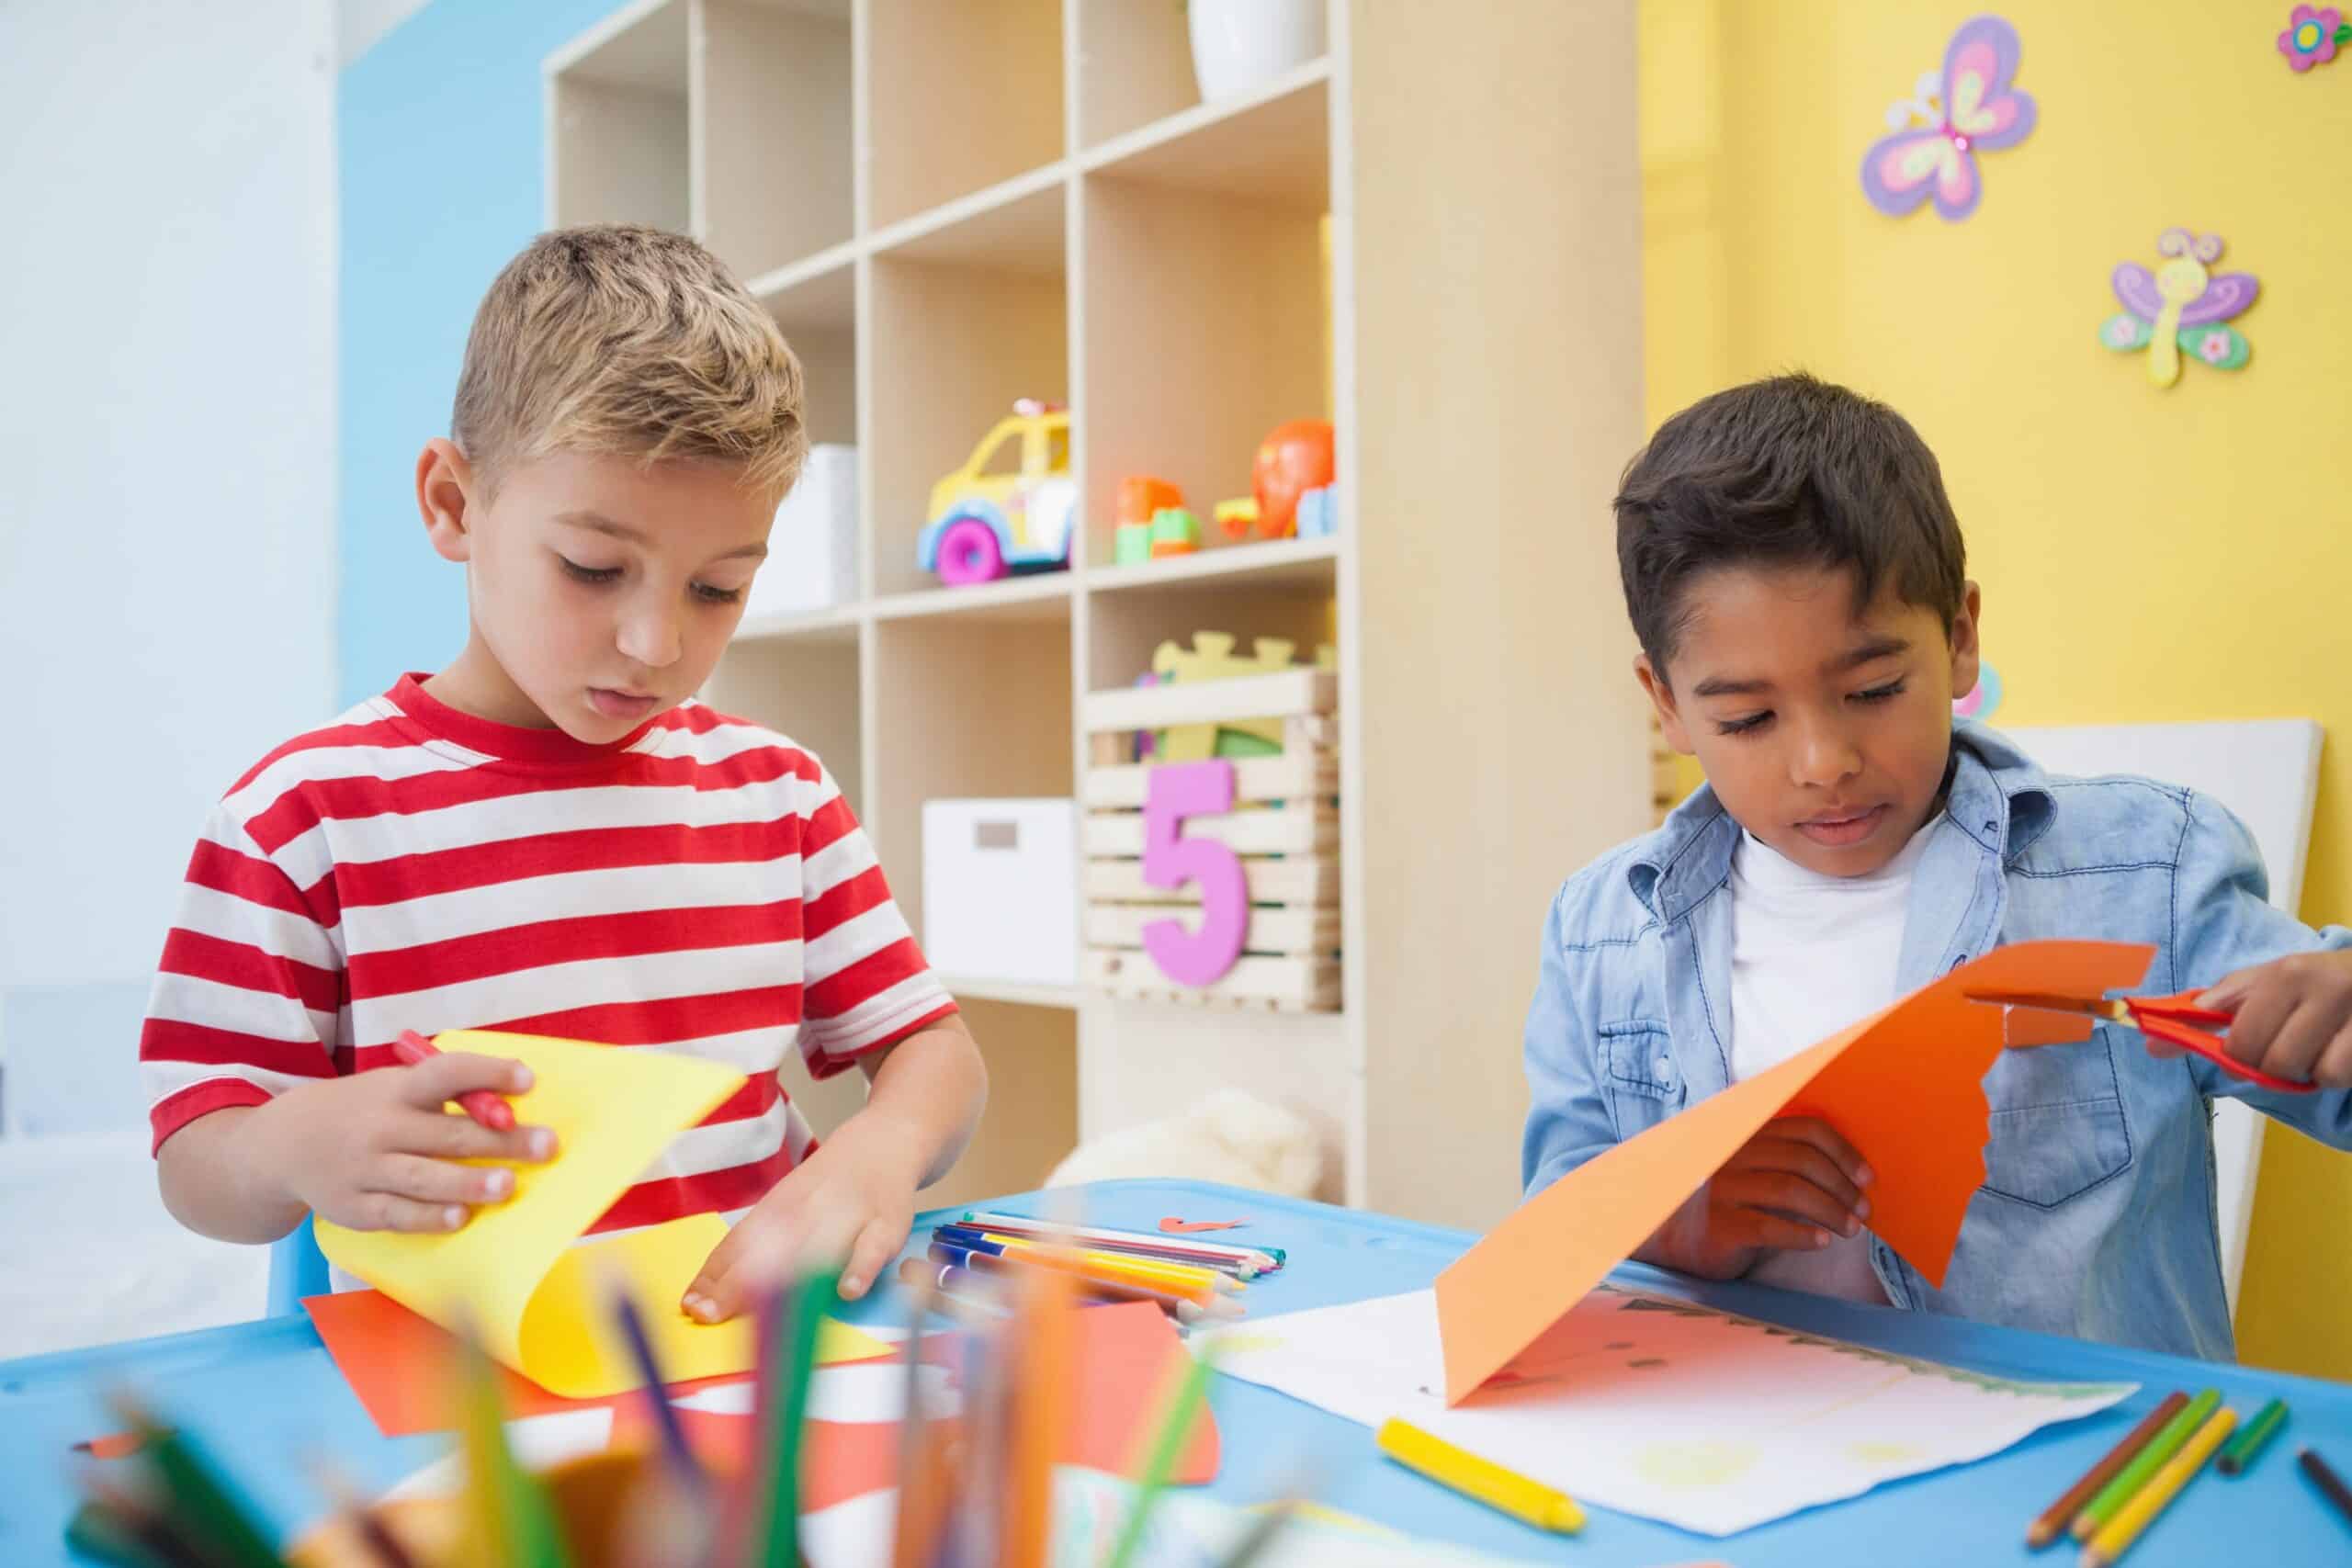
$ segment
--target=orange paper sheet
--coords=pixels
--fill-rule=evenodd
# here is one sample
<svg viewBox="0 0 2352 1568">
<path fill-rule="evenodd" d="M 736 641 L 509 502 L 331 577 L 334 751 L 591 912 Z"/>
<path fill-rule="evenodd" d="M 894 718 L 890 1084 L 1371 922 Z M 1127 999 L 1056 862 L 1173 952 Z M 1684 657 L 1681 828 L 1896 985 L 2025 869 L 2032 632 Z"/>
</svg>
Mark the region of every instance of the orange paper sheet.
<svg viewBox="0 0 2352 1568">
<path fill-rule="evenodd" d="M 1930 1280 L 1940 1285 L 1971 1197 L 1984 1180 L 1989 1110 L 1981 1081 L 2004 1046 L 2063 1043 L 2087 1038 L 2089 1022 L 2020 1011 L 2005 1022 L 2005 1010 L 1968 1000 L 1970 992 L 2030 992 L 2091 998 L 2140 984 L 2154 951 L 2147 945 L 2039 941 L 1997 949 L 1773 1068 L 1687 1109 L 1573 1171 L 1522 1206 L 1437 1278 L 1436 1292 L 1449 1404 L 1459 1403 L 1508 1366 L 1637 1247 L 1768 1122 L 1781 1116 L 1815 1115 L 1835 1125 L 1874 1170 L 1871 1228 Z"/>
</svg>

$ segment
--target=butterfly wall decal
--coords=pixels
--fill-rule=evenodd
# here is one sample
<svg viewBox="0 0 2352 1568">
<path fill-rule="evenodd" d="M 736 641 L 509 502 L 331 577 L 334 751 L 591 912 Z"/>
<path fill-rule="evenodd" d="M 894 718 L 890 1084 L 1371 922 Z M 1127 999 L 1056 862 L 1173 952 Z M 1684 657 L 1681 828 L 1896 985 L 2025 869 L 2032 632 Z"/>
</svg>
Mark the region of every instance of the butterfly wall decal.
<svg viewBox="0 0 2352 1568">
<path fill-rule="evenodd" d="M 2112 273 L 2112 288 L 2126 310 L 2109 318 L 2099 330 L 2102 343 L 2119 353 L 2147 349 L 2146 372 L 2151 383 L 2163 389 L 2177 382 L 2184 350 L 2214 369 L 2235 370 L 2250 358 L 2251 345 L 2237 329 L 2226 324 L 2255 302 L 2259 282 L 2252 274 L 2210 272 L 2223 251 L 2223 240 L 2214 233 L 2192 237 L 2185 228 L 2170 228 L 2158 238 L 2157 250 L 2165 259 L 2153 271 L 2134 262 L 2122 263 Z"/>
<path fill-rule="evenodd" d="M 1940 77 L 1932 89 L 1924 76 L 1913 99 L 1898 102 L 1888 113 L 1894 132 L 1875 141 L 1861 161 L 1862 189 L 1874 206 L 1890 216 L 1906 216 L 1932 196 L 1939 218 L 1959 221 L 1973 212 L 1983 193 L 1978 154 L 2013 146 L 2032 130 L 2038 115 L 2034 98 L 2012 86 L 2021 54 L 2017 31 L 2002 17 L 1986 14 L 1965 22 L 1949 42 Z"/>
</svg>

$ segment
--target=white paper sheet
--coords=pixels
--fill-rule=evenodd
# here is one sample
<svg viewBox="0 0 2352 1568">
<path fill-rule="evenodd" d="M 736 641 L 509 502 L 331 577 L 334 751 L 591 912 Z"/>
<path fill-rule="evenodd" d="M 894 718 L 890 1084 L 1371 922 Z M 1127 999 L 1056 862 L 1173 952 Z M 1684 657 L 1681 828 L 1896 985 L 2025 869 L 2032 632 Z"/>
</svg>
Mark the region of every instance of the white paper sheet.
<svg viewBox="0 0 2352 1568">
<path fill-rule="evenodd" d="M 1993 1455 L 2046 1425 L 2090 1415 L 2131 1395 L 2137 1385 L 2024 1383 L 1883 1353 L 1606 1285 L 1592 1292 L 1513 1365 L 1513 1382 L 1491 1385 L 1454 1409 L 1446 1408 L 1434 1296 L 1429 1291 L 1268 1318 L 1216 1331 L 1220 1370 L 1372 1427 L 1396 1416 L 1459 1446 L 1592 1504 L 1717 1537 L 1862 1493 L 1877 1483 Z"/>
<path fill-rule="evenodd" d="M 1308 1508 L 1286 1525 L 1253 1563 L 1261 1568 L 1516 1568 L 1505 1560 L 1407 1535 L 1362 1518 Z M 1167 1492 L 1155 1507 L 1136 1561 L 1145 1568 L 1216 1568 L 1261 1519 L 1261 1510 L 1220 1504 L 1201 1496 Z M 1054 1536 L 1049 1556 L 1053 1568 L 1100 1568 L 1117 1542 L 1134 1492 L 1120 1478 L 1078 1467 L 1061 1467 L 1056 1472 Z M 889 1560 L 896 1514 L 895 1490 L 866 1495 L 803 1517 L 800 1537 L 803 1556 L 812 1568 L 863 1568 Z"/>
</svg>

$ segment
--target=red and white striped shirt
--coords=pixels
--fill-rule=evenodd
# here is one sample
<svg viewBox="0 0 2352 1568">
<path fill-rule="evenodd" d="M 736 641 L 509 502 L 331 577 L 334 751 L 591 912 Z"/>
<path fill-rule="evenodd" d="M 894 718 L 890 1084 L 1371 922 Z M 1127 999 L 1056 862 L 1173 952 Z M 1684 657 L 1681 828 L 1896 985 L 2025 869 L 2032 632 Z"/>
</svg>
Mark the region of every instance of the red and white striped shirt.
<svg viewBox="0 0 2352 1568">
<path fill-rule="evenodd" d="M 506 1029 L 630 1047 L 655 1046 L 726 1063 L 748 1074 L 746 1087 L 673 1145 L 594 1228 L 611 1230 L 752 1204 L 815 1146 L 776 1074 L 791 1049 L 821 1078 L 956 1010 L 920 953 L 864 832 L 820 762 L 781 735 L 689 701 L 605 747 L 473 717 L 435 700 L 413 676 L 267 756 L 216 807 L 200 835 L 153 991 L 140 1048 L 156 1147 L 192 1120 L 224 1107 L 258 1104 L 296 1082 L 393 1064 L 391 1043 L 402 1030 Z"/>
</svg>

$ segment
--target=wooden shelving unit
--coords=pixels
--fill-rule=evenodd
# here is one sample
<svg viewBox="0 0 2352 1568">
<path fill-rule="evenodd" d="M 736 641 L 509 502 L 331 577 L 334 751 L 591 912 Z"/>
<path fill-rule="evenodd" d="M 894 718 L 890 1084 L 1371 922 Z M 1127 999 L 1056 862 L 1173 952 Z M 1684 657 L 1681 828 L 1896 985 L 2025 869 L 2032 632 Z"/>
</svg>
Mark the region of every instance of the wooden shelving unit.
<svg viewBox="0 0 2352 1568">
<path fill-rule="evenodd" d="M 1512 1196 L 1519 1031 L 1545 894 L 1578 861 L 1645 823 L 1651 781 L 1607 535 L 1609 481 L 1641 434 L 1630 0 L 1467 24 L 1370 0 L 1332 0 L 1329 53 L 1237 102 L 1200 103 L 1181 6 L 1125 0 L 640 0 L 547 62 L 549 223 L 626 218 L 684 229 L 709 243 L 770 309 L 808 369 L 811 436 L 859 447 L 861 596 L 823 613 L 744 625 L 706 695 L 789 733 L 824 756 L 873 835 L 902 905 L 921 931 L 922 804 L 935 796 L 1071 796 L 1085 765 L 1082 698 L 1131 684 L 1161 642 L 1209 629 L 1339 647 L 1344 1005 L 1335 1013 L 1232 1013 L 1050 987 L 955 984 L 990 1061 L 995 1089 L 984 1131 L 941 1201 L 1033 1185 L 1075 1143 L 1238 1084 L 1308 1112 L 1329 1141 L 1327 1196 L 1444 1221 L 1489 1219 Z M 929 488 L 1021 396 L 1069 403 L 1080 513 L 1069 572 L 948 590 L 914 561 Z M 1278 422 L 1324 414 L 1338 425 L 1342 482 L 1335 537 L 1227 546 L 1147 566 L 1113 566 L 1112 494 L 1121 475 L 1146 471 L 1181 483 L 1195 508 L 1246 491 L 1256 444 Z M 821 1131 L 855 1103 L 853 1077 L 795 1089 Z M 1586 101 L 1567 102 L 1528 62 L 1592 57 Z M 1513 286 L 1544 289 L 1531 308 L 1484 319 Z M 1515 169 L 1557 180 L 1531 203 Z"/>
</svg>

